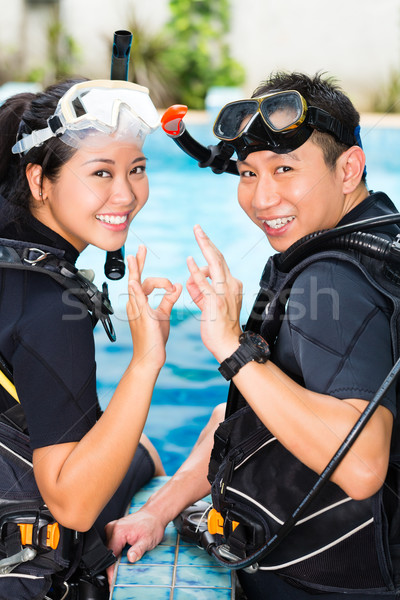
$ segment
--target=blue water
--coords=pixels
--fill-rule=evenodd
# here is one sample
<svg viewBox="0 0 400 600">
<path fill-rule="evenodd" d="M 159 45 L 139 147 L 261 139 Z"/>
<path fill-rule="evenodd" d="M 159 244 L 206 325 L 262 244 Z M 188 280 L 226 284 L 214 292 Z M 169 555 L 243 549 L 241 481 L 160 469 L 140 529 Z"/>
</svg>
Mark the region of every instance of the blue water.
<svg viewBox="0 0 400 600">
<path fill-rule="evenodd" d="M 126 253 L 135 253 L 140 242 L 148 247 L 148 257 L 144 275 L 161 275 L 184 284 L 187 278 L 186 256 L 192 255 L 203 265 L 192 231 L 193 224 L 200 223 L 214 242 L 223 252 L 234 275 L 244 282 L 244 296 L 242 318 L 244 324 L 258 289 L 258 281 L 264 265 L 271 251 L 263 233 L 244 215 L 236 201 L 237 177 L 230 175 L 215 175 L 209 170 L 199 169 L 194 161 L 188 157 L 160 130 L 146 140 L 145 153 L 149 160 L 150 197 L 148 203 L 132 224 L 126 246 Z M 158 380 L 145 430 L 159 451 L 168 475 L 172 474 L 186 457 L 215 405 L 225 400 L 228 386 L 217 370 L 217 362 L 201 344 L 199 313 L 185 290 L 173 313 L 171 332 L 167 348 L 167 361 Z M 111 344 L 100 325 L 95 332 L 98 372 L 98 389 L 101 406 L 106 406 L 131 357 L 131 340 L 125 313 L 127 277 L 118 282 L 109 282 L 110 294 L 115 311 L 114 324 L 117 334 L 117 343 Z M 371 128 L 363 132 L 363 143 L 367 156 L 369 189 L 385 191 L 400 208 L 400 130 Z M 79 266 L 95 268 L 97 285 L 103 281 L 103 269 L 105 253 L 89 247 L 79 259 Z M 214 143 L 210 125 L 190 126 L 191 133 L 207 144 Z"/>
</svg>

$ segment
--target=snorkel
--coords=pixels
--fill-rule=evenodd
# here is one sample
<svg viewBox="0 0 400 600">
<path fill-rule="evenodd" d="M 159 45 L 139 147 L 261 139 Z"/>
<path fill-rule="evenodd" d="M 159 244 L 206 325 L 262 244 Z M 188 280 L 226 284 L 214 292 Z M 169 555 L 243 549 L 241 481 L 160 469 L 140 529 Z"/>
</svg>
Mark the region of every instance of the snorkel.
<svg viewBox="0 0 400 600">
<path fill-rule="evenodd" d="M 214 173 L 219 174 L 226 172 L 232 174 L 239 175 L 237 167 L 236 161 L 231 159 L 233 153 L 233 149 L 229 148 L 222 142 L 216 145 L 210 145 L 206 147 L 194 139 L 189 133 L 183 120 L 187 112 L 188 107 L 184 105 L 173 105 L 167 109 L 161 119 L 161 124 L 165 133 L 174 140 L 178 147 L 191 157 L 198 161 L 198 167 L 203 168 L 210 167 Z"/>
<path fill-rule="evenodd" d="M 112 50 L 111 69 L 110 80 L 128 80 L 129 62 L 131 46 L 133 37 L 131 32 L 124 30 L 119 30 L 114 33 L 113 47 Z M 120 250 L 107 252 L 104 270 L 106 277 L 112 280 L 119 280 L 125 275 L 124 246 Z"/>
</svg>

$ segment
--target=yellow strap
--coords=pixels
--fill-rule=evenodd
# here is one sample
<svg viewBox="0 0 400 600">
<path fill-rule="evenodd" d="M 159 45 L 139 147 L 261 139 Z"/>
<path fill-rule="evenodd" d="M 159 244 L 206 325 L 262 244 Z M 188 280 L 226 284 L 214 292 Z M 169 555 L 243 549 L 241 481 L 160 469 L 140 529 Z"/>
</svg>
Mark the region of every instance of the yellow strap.
<svg viewBox="0 0 400 600">
<path fill-rule="evenodd" d="M 2 385 L 7 392 L 19 403 L 20 403 L 15 386 L 14 385 L 0 369 L 0 385 Z"/>
</svg>

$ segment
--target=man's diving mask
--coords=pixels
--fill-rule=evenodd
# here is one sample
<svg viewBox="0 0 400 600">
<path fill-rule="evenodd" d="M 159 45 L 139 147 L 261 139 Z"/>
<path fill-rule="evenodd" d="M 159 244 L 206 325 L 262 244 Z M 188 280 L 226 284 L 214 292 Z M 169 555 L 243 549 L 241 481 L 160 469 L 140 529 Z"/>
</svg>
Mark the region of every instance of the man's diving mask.
<svg viewBox="0 0 400 600">
<path fill-rule="evenodd" d="M 225 105 L 221 110 L 214 124 L 213 132 L 222 142 L 236 151 L 239 160 L 244 160 L 250 152 L 268 150 L 278 153 L 288 153 L 300 147 L 311 135 L 314 129 L 334 136 L 338 141 L 349 146 L 359 143 L 354 134 L 338 120 L 322 109 L 307 105 L 306 101 L 298 91 L 291 90 L 273 92 L 259 97 L 232 102 Z"/>
<path fill-rule="evenodd" d="M 34 147 L 39 146 L 52 137 L 58 137 L 66 144 L 77 148 L 83 145 L 97 145 L 104 137 L 97 134 L 114 135 L 116 140 L 122 137 L 126 139 L 132 139 L 141 147 L 147 134 L 151 133 L 157 129 L 160 123 L 159 115 L 149 96 L 149 92 L 147 88 L 129 82 L 113 80 L 95 80 L 78 83 L 71 87 L 59 101 L 54 115 L 48 119 L 48 127 L 25 134 L 12 148 L 13 153 L 25 153 Z"/>
</svg>

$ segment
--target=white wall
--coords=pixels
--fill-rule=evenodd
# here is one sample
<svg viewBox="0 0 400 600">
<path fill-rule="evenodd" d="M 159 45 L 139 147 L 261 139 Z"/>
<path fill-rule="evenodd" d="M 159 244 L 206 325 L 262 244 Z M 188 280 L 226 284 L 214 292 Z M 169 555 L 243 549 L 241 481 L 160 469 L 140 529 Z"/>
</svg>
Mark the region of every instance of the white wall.
<svg viewBox="0 0 400 600">
<path fill-rule="evenodd" d="M 128 28 L 133 14 L 151 31 L 157 31 L 168 18 L 168 0 L 61 0 L 61 18 L 65 27 L 73 36 L 81 48 L 85 49 L 83 62 L 80 68 L 82 74 L 91 77 L 109 78 L 111 57 L 110 48 L 114 31 Z"/>
<path fill-rule="evenodd" d="M 392 69 L 400 69 L 400 0 L 307 0 L 303 2 L 296 0 L 231 0 L 232 9 L 232 22 L 231 45 L 234 56 L 246 65 L 248 92 L 273 70 L 279 69 L 304 71 L 310 73 L 320 70 L 336 75 L 342 83 L 345 90 L 352 96 L 359 106 L 368 100 L 373 90 L 386 82 Z"/>
<path fill-rule="evenodd" d="M 400 68 L 400 0 L 280 0 L 231 0 L 232 26 L 230 41 L 233 55 L 244 65 L 247 75 L 245 91 L 249 92 L 270 72 L 277 69 L 299 70 L 313 73 L 319 69 L 336 75 L 361 109 L 366 107 L 373 92 L 388 81 L 391 70 Z M 64 26 L 82 48 L 83 59 L 77 71 L 90 77 L 109 77 L 110 53 L 109 46 L 114 30 L 128 28 L 132 11 L 149 30 L 157 30 L 168 17 L 168 0 L 60 0 L 60 13 Z M 44 7 L 31 8 L 23 22 L 24 0 L 0 0 L 0 49 L 13 47 L 15 52 L 22 48 L 30 67 L 41 63 L 46 44 L 45 30 L 50 11 Z"/>
<path fill-rule="evenodd" d="M 24 10 L 25 6 L 25 0 L 14 0 L 11 2 L 7 0 L 0 0 L 0 12 L 1 16 L 0 27 L 0 46 L 1 52 L 7 55 L 17 55 L 20 70 L 28 70 L 35 67 L 44 65 L 44 57 L 46 56 L 47 46 L 46 29 L 50 19 L 51 14 L 48 6 L 40 5 L 36 6 L 28 11 Z M 13 73 L 10 73 L 10 79 L 13 79 Z"/>
</svg>

